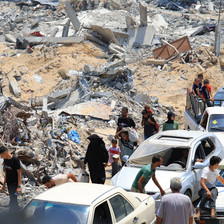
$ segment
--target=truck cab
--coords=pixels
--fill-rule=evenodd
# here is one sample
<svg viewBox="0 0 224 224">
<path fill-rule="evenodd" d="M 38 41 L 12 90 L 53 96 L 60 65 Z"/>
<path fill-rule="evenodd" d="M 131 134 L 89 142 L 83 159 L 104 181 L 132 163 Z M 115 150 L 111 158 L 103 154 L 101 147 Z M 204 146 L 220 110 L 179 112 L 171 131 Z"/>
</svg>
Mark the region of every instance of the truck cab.
<svg viewBox="0 0 224 224">
<path fill-rule="evenodd" d="M 197 130 L 211 132 L 224 132 L 224 107 L 222 107 L 223 101 L 216 102 L 213 104 L 218 106 L 210 107 L 205 107 L 205 105 L 202 99 L 194 97 L 193 95 L 189 93 L 187 97 L 187 102 L 185 111 L 184 116 L 184 128 L 187 130 Z"/>
</svg>

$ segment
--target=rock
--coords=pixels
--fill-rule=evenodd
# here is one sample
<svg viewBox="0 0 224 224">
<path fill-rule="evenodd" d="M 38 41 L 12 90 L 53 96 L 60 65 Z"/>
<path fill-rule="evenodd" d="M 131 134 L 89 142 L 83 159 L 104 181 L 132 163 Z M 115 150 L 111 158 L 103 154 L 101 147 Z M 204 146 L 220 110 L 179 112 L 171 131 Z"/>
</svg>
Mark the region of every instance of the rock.
<svg viewBox="0 0 224 224">
<path fill-rule="evenodd" d="M 70 78 L 69 74 L 68 76 L 64 69 L 60 69 L 58 72 L 58 73 L 61 77 L 63 79 L 69 79 Z"/>
</svg>

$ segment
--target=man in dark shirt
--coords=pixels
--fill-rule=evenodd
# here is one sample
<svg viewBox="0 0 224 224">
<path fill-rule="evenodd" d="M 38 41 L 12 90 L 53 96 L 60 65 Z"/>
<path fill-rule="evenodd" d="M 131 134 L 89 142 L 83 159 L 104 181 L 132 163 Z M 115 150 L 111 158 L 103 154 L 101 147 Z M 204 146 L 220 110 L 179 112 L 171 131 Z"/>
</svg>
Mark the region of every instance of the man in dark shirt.
<svg viewBox="0 0 224 224">
<path fill-rule="evenodd" d="M 131 127 L 132 127 L 136 129 L 136 125 L 132 118 L 128 116 L 128 109 L 127 107 L 123 107 L 122 109 L 122 113 L 121 117 L 118 118 L 117 126 L 118 126 L 116 131 L 116 135 L 122 128 Z"/>
<path fill-rule="evenodd" d="M 9 206 L 11 211 L 13 210 L 14 211 L 18 209 L 19 209 L 19 207 L 17 199 L 17 195 L 21 194 L 21 171 L 20 162 L 17 157 L 12 156 L 8 151 L 8 149 L 4 146 L 0 146 L 0 155 L 4 160 L 4 168 L 5 174 L 4 183 L 2 189 L 4 191 L 7 183 L 8 190 L 10 197 L 10 202 Z"/>
<path fill-rule="evenodd" d="M 144 128 L 144 138 L 145 140 L 150 137 L 157 132 L 156 128 L 156 124 L 157 125 L 155 120 L 152 115 L 153 114 L 149 114 L 145 111 L 142 111 L 142 116 L 143 114 L 142 121 L 141 123 Z"/>
</svg>

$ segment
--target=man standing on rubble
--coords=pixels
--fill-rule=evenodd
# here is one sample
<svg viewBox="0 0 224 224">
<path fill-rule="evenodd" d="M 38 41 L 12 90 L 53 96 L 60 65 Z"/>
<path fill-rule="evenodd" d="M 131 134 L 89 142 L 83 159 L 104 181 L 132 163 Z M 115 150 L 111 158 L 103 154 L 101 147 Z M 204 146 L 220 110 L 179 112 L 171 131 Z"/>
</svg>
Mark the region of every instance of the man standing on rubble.
<svg viewBox="0 0 224 224">
<path fill-rule="evenodd" d="M 21 171 L 20 162 L 18 158 L 14 156 L 13 156 L 9 153 L 7 148 L 4 146 L 0 146 L 0 155 L 4 160 L 4 168 L 5 174 L 4 183 L 2 189 L 4 191 L 6 187 L 6 183 L 7 185 L 10 198 L 10 204 L 9 202 L 10 211 L 15 211 L 19 209 L 18 201 L 17 200 L 17 196 L 21 194 L 22 193 L 21 188 Z"/>
</svg>

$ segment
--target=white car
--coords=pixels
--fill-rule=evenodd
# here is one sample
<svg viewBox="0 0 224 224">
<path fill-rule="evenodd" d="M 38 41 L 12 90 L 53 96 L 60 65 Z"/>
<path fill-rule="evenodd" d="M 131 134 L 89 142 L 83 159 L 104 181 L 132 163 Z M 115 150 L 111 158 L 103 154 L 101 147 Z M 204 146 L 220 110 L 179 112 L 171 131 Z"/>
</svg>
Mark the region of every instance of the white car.
<svg viewBox="0 0 224 224">
<path fill-rule="evenodd" d="M 149 138 L 142 143 L 140 145 L 131 156 L 125 166 L 111 180 L 113 185 L 119 186 L 128 191 L 130 191 L 133 182 L 140 169 L 145 165 L 151 163 L 152 157 L 155 155 L 160 155 L 163 159 L 163 166 L 156 168 L 156 177 L 162 187 L 167 193 L 170 192 L 170 179 L 174 177 L 180 177 L 182 180 L 182 187 L 181 192 L 189 196 L 193 201 L 197 199 L 200 186 L 200 181 L 202 169 L 194 168 L 194 165 L 200 163 L 195 160 L 200 159 L 204 160 L 201 165 L 208 166 L 210 158 L 214 155 L 224 157 L 223 145 L 224 141 L 222 134 L 218 133 L 216 134 L 197 131 L 176 130 L 174 131 L 167 131 L 161 132 Z M 145 187 L 145 191 L 149 194 L 159 193 L 159 190 L 151 178 Z M 181 161 L 183 149 L 188 150 L 188 153 L 186 164 Z"/>
<path fill-rule="evenodd" d="M 24 211 L 26 219 L 25 223 L 50 224 L 112 224 L 116 223 L 123 224 L 129 224 L 133 223 L 142 224 L 155 223 L 155 201 L 151 196 L 138 193 L 130 193 L 120 188 L 107 185 L 103 185 L 84 183 L 74 183 L 70 182 L 50 189 L 36 197 L 25 207 Z"/>
</svg>

